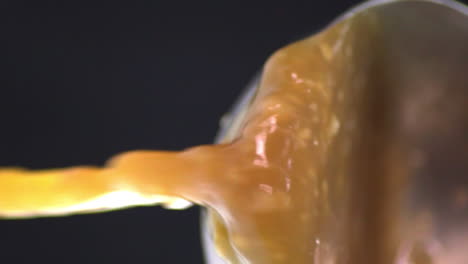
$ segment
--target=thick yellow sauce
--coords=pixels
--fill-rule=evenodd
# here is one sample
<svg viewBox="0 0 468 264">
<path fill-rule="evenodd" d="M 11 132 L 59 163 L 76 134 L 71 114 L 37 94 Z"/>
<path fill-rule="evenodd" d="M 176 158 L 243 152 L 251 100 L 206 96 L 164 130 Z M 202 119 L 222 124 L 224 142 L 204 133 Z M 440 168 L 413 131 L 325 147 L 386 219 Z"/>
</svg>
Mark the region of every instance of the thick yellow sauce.
<svg viewBox="0 0 468 264">
<path fill-rule="evenodd" d="M 276 264 L 337 263 L 369 264 L 374 263 L 445 263 L 430 255 L 423 244 L 431 235 L 430 227 L 408 231 L 401 219 L 397 217 L 402 195 L 405 190 L 407 172 L 400 140 L 388 126 L 392 118 L 384 113 L 374 113 L 380 106 L 373 105 L 381 94 L 374 88 L 388 85 L 379 61 L 382 57 L 379 49 L 382 45 L 378 18 L 371 12 L 364 12 L 339 22 L 320 34 L 285 47 L 274 54 L 266 63 L 258 92 L 240 125 L 219 145 L 193 147 L 181 152 L 137 151 L 121 154 L 111 159 L 104 168 L 81 167 L 54 170 L 32 171 L 13 168 L 0 170 L 0 216 L 5 217 L 28 217 L 87 212 L 96 212 L 136 205 L 162 204 L 171 208 L 181 208 L 190 205 L 187 201 L 208 207 L 212 236 L 219 254 L 232 263 Z M 396 262 L 402 245 L 408 250 L 402 262 Z M 400 232 L 415 232 L 410 244 Z"/>
</svg>

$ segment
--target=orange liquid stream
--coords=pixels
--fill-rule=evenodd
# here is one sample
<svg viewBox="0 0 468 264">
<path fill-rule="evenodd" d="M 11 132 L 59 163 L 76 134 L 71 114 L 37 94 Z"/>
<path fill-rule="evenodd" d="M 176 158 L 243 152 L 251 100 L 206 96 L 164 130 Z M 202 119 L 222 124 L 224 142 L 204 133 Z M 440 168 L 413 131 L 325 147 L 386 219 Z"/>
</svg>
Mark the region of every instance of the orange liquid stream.
<svg viewBox="0 0 468 264">
<path fill-rule="evenodd" d="M 183 207 L 185 200 L 207 207 L 210 213 L 209 219 L 214 231 L 213 238 L 219 253 L 233 263 L 275 264 L 284 263 L 304 264 L 309 263 L 393 263 L 395 249 L 395 224 L 390 216 L 393 212 L 395 186 L 401 186 L 398 159 L 390 159 L 392 142 L 382 144 L 387 154 L 382 157 L 365 146 L 366 142 L 381 142 L 386 136 L 384 132 L 367 133 L 366 121 L 370 118 L 362 103 L 366 99 L 364 87 L 371 86 L 373 81 L 362 76 L 372 76 L 373 62 L 360 55 L 371 52 L 378 53 L 378 24 L 373 16 L 364 13 L 352 19 L 344 20 L 322 33 L 279 50 L 266 63 L 258 92 L 239 128 L 231 133 L 220 145 L 194 147 L 181 152 L 137 151 L 122 154 L 110 160 L 104 168 L 82 167 L 54 170 L 32 171 L 13 168 L 0 170 L 0 215 L 4 217 L 29 217 L 100 211 L 136 205 L 164 204 L 169 207 Z M 378 182 L 368 175 L 385 169 L 397 177 L 381 177 Z M 425 263 L 426 256 L 422 253 L 414 257 L 413 263 Z M 356 146 L 363 146 L 358 153 Z"/>
</svg>

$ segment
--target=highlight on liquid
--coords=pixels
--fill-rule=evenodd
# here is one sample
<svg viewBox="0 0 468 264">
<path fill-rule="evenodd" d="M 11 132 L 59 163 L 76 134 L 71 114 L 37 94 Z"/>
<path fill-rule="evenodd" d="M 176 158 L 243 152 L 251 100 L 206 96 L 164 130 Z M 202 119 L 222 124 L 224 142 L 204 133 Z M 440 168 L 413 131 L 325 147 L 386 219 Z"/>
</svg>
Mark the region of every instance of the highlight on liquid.
<svg viewBox="0 0 468 264">
<path fill-rule="evenodd" d="M 17 218 L 99 212 L 133 206 L 159 204 L 172 209 L 183 209 L 194 203 L 206 207 L 208 212 L 206 218 L 208 250 L 213 246 L 217 255 L 229 263 L 277 264 L 334 263 L 418 263 L 468 263 L 468 254 L 463 250 L 468 240 L 468 181 L 466 163 L 468 155 L 468 110 L 463 98 L 468 95 L 468 21 L 466 8 L 451 1 L 373 1 L 351 11 L 322 32 L 281 49 L 271 56 L 265 65 L 258 87 L 240 111 L 231 117 L 228 131 L 218 144 L 194 147 L 180 152 L 145 150 L 126 152 L 110 159 L 104 167 L 79 167 L 34 171 L 17 168 L 0 169 L 0 217 Z M 210 264 L 218 261 L 209 257 Z"/>
</svg>

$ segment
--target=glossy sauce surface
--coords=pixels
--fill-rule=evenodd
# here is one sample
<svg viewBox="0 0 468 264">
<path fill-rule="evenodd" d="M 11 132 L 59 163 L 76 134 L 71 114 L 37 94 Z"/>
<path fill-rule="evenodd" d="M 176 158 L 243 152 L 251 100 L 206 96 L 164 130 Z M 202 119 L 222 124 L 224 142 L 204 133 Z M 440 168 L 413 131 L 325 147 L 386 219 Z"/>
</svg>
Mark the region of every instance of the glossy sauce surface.
<svg viewBox="0 0 468 264">
<path fill-rule="evenodd" d="M 406 198 L 411 188 L 411 168 L 410 159 L 412 139 L 400 129 L 401 120 L 398 111 L 390 110 L 398 100 L 393 88 L 395 67 L 386 50 L 386 24 L 381 21 L 385 15 L 371 10 L 354 15 L 336 23 L 320 34 L 290 45 L 276 52 L 266 63 L 256 96 L 236 127 L 231 130 L 220 145 L 194 147 L 180 152 L 136 151 L 122 154 L 110 160 L 105 168 L 81 167 L 37 172 L 18 169 L 4 169 L 0 171 L 0 215 L 6 217 L 27 217 L 86 212 L 96 212 L 136 205 L 162 204 L 170 208 L 182 208 L 189 205 L 188 201 L 207 207 L 212 239 L 220 255 L 231 263 L 275 264 L 286 263 L 302 264 L 309 263 L 419 263 L 463 263 L 467 256 L 462 254 L 456 262 L 447 260 L 445 250 L 431 251 L 428 245 L 434 240 L 431 215 L 423 210 L 410 213 L 406 210 Z M 459 120 L 466 120 L 465 114 Z"/>
</svg>

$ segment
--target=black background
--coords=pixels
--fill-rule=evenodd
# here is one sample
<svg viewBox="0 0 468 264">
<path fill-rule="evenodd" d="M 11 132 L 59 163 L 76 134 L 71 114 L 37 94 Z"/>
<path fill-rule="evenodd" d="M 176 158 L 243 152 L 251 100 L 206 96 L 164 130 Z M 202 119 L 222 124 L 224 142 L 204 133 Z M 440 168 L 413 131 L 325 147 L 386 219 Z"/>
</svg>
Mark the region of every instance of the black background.
<svg viewBox="0 0 468 264">
<path fill-rule="evenodd" d="M 0 1 L 0 166 L 17 165 L 32 168 L 62 167 L 82 164 L 101 165 L 109 157 L 119 152 L 135 149 L 154 149 L 179 150 L 194 145 L 210 143 L 215 135 L 220 117 L 227 111 L 244 86 L 273 51 L 298 38 L 317 31 L 358 1 L 309 1 L 299 4 L 285 1 L 245 2 L 225 1 L 147 2 L 142 4 L 130 1 L 125 5 L 82 6 L 62 3 L 49 4 L 39 3 L 27 4 L 16 1 Z M 182 211 L 167 211 L 155 206 L 100 214 L 15 221 L 0 221 L 0 263 L 202 263 L 198 224 L 198 208 Z"/>
</svg>

